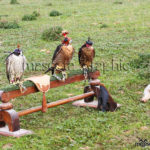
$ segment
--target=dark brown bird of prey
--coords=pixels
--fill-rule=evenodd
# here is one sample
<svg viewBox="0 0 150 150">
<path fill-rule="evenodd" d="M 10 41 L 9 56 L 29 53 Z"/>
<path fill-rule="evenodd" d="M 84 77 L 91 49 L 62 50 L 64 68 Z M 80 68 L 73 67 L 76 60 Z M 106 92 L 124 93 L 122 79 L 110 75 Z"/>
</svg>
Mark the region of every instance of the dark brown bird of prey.
<svg viewBox="0 0 150 150">
<path fill-rule="evenodd" d="M 20 47 L 19 44 L 17 49 L 16 49 L 10 54 L 9 55 L 6 59 L 6 74 L 10 84 L 19 84 L 20 86 L 21 79 L 25 70 L 26 66 L 26 59 L 22 52 L 22 50 L 18 47 Z"/>
<path fill-rule="evenodd" d="M 79 60 L 79 65 L 80 63 L 81 68 L 83 68 L 83 70 L 85 78 L 86 80 L 88 77 L 88 72 L 90 68 L 93 69 L 92 66 L 93 68 L 92 64 L 93 66 L 93 60 L 95 56 L 95 51 L 93 47 L 92 48 L 93 43 L 92 40 L 91 42 L 89 37 L 87 42 L 86 40 L 86 43 L 83 45 L 82 46 L 79 50 L 78 56 Z"/>
<path fill-rule="evenodd" d="M 68 66 L 73 56 L 75 50 L 74 49 L 72 45 L 71 44 L 71 39 L 69 38 L 65 35 L 64 37 L 65 37 L 61 44 L 58 46 L 57 47 L 52 58 L 52 64 L 51 68 L 50 68 L 44 73 L 50 72 L 48 71 L 52 71 L 52 75 L 56 77 L 59 80 L 65 81 L 66 77 L 67 79 L 66 69 Z M 61 80 L 55 73 L 55 69 L 56 71 L 56 73 L 62 73 L 62 77 L 63 76 Z"/>
</svg>

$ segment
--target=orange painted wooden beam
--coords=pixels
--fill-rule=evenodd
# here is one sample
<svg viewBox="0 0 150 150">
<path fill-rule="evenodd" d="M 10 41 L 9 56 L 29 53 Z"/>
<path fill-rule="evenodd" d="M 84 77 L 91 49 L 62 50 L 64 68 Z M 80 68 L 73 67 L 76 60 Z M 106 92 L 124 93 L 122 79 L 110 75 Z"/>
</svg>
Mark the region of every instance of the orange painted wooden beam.
<svg viewBox="0 0 150 150">
<path fill-rule="evenodd" d="M 59 105 L 65 104 L 70 102 L 82 99 L 87 97 L 95 95 L 94 94 L 94 92 L 88 92 L 90 93 L 86 93 L 76 96 L 64 99 L 53 102 L 47 104 L 47 108 L 50 108 L 55 107 Z M 22 116 L 32 113 L 39 111 L 43 110 L 42 109 L 42 106 L 37 106 L 39 107 L 34 107 L 29 109 L 18 112 L 18 115 L 19 117 Z"/>
<path fill-rule="evenodd" d="M 22 96 L 24 96 L 32 93 L 39 92 L 37 88 L 34 86 L 30 86 L 32 87 L 27 87 L 27 90 L 23 93 L 21 93 L 19 89 L 17 90 L 10 91 L 6 92 L 0 91 L 0 100 L 4 103 L 8 102 L 12 99 L 15 98 Z M 80 75 L 75 75 L 68 78 L 67 78 L 65 82 L 60 81 L 56 80 L 50 82 L 50 88 L 54 88 L 65 85 L 72 83 L 77 82 L 84 80 L 84 75 L 82 74 L 78 74 Z M 100 72 L 98 71 L 94 71 L 96 72 L 90 72 L 90 75 L 92 79 L 96 79 L 100 76 Z"/>
</svg>

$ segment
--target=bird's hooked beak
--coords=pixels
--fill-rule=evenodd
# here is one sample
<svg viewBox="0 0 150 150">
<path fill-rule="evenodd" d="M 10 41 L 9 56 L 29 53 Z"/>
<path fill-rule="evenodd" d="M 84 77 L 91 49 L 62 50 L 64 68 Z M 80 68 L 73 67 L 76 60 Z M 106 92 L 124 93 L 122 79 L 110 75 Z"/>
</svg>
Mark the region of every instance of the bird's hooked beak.
<svg viewBox="0 0 150 150">
<path fill-rule="evenodd" d="M 72 42 L 72 40 L 70 40 L 69 43 L 70 45 Z"/>
</svg>

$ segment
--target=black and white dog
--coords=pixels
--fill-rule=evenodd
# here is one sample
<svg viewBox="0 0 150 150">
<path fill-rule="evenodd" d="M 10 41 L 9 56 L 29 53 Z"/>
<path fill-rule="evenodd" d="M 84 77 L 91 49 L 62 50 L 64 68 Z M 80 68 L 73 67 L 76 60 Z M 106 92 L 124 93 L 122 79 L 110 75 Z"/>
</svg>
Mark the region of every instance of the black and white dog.
<svg viewBox="0 0 150 150">
<path fill-rule="evenodd" d="M 97 108 L 98 110 L 102 110 L 103 112 L 108 111 L 112 111 L 112 112 L 116 110 L 117 108 L 121 106 L 121 105 L 116 103 L 113 99 L 110 94 L 106 88 L 103 84 L 100 84 L 100 85 L 92 87 L 90 86 L 86 86 L 84 90 L 84 93 L 92 91 L 96 92 L 95 93 L 95 95 L 98 101 L 98 105 Z M 90 96 L 92 97 L 85 98 L 84 101 L 86 102 L 90 102 L 94 100 L 94 96 Z"/>
</svg>

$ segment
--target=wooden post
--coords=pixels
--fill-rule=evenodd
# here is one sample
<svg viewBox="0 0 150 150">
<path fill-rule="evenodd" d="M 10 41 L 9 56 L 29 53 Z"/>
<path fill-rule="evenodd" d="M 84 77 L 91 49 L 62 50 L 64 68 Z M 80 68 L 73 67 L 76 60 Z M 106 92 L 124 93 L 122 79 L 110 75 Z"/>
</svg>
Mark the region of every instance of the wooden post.
<svg viewBox="0 0 150 150">
<path fill-rule="evenodd" d="M 47 104 L 46 100 L 45 91 L 43 94 L 42 107 L 42 111 L 43 113 L 47 111 Z"/>
<path fill-rule="evenodd" d="M 19 117 L 17 112 L 11 108 L 13 108 L 13 105 L 10 103 L 4 103 L 0 104 L 0 127 L 6 126 L 4 125 L 7 124 L 9 129 L 9 131 L 16 131 L 20 129 Z"/>
<path fill-rule="evenodd" d="M 94 95 L 94 92 L 91 92 L 87 93 L 76 96 L 64 99 L 53 102 L 47 104 L 47 108 L 50 108 L 55 107 L 59 105 L 65 104 L 70 102 L 82 99 L 90 96 Z M 43 110 L 42 109 L 42 106 L 37 106 L 39 107 L 34 107 L 29 109 L 18 112 L 19 117 L 22 116 L 32 113 L 39 111 Z"/>
</svg>

